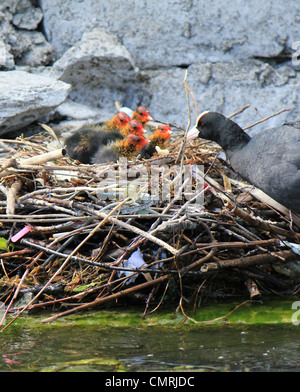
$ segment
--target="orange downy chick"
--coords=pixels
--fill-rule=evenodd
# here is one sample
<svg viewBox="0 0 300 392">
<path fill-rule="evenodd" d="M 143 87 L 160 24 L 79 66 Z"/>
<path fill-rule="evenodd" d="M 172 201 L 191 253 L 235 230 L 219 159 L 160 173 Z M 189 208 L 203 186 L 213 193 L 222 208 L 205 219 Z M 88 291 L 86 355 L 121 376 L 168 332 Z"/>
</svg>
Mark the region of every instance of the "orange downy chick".
<svg viewBox="0 0 300 392">
<path fill-rule="evenodd" d="M 136 120 L 130 120 L 129 122 L 121 131 L 122 136 L 126 137 L 127 136 L 130 134 L 134 134 L 139 136 L 143 136 L 145 133 L 146 132 L 144 128 L 143 127 L 142 123 L 141 123 Z"/>
<path fill-rule="evenodd" d="M 152 120 L 153 119 L 150 114 L 148 110 L 143 106 L 139 106 L 133 113 L 131 118 L 136 120 L 143 124 L 144 124 Z"/>
<path fill-rule="evenodd" d="M 99 163 L 116 162 L 119 157 L 126 157 L 129 159 L 133 158 L 137 153 L 150 142 L 142 136 L 130 134 L 123 139 L 110 144 L 104 147 L 98 151 L 93 160 L 94 163 L 101 164 Z"/>
<path fill-rule="evenodd" d="M 102 124 L 103 129 L 107 132 L 116 131 L 121 131 L 129 123 L 130 119 L 130 118 L 127 114 L 123 112 L 119 112 L 111 119 L 107 121 Z"/>
<path fill-rule="evenodd" d="M 147 159 L 153 156 L 156 151 L 156 146 L 157 146 L 161 149 L 165 148 L 168 141 L 169 140 L 172 133 L 171 128 L 165 125 L 159 125 L 157 128 L 149 138 L 149 144 L 145 146 L 142 150 L 140 154 L 142 158 L 146 158 Z"/>
<path fill-rule="evenodd" d="M 160 146 L 158 147 L 163 148 L 167 142 L 169 140 L 172 133 L 171 128 L 167 126 L 163 125 L 161 125 L 157 127 L 157 128 L 149 138 L 151 144 L 155 146 Z"/>
</svg>

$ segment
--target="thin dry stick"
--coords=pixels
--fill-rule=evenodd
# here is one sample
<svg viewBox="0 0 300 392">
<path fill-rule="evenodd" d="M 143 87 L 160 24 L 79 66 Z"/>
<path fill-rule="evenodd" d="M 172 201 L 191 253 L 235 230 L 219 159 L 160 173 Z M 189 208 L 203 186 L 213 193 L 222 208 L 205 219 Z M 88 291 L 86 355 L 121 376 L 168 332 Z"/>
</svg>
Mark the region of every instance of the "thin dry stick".
<svg viewBox="0 0 300 392">
<path fill-rule="evenodd" d="M 0 322 L 0 327 L 2 326 L 5 319 L 13 303 L 17 297 L 23 283 L 31 268 L 41 256 L 42 256 L 43 252 L 40 252 L 32 261 L 28 266 L 25 271 L 18 285 L 10 302 L 6 309 L 4 314 Z"/>
<path fill-rule="evenodd" d="M 9 215 L 14 215 L 15 211 L 15 203 L 18 192 L 21 190 L 22 186 L 22 182 L 19 180 L 15 182 L 14 182 L 7 192 L 7 201 L 6 214 Z"/>
<path fill-rule="evenodd" d="M 211 320 L 196 322 L 199 324 L 207 324 L 212 323 L 216 321 L 222 320 L 222 319 L 224 320 L 231 314 L 240 307 L 251 301 L 252 300 L 247 300 L 236 306 L 229 312 L 225 315 Z"/>
<path fill-rule="evenodd" d="M 252 124 L 248 126 L 243 128 L 243 130 L 249 129 L 250 128 L 265 121 L 286 111 L 287 111 L 291 110 L 288 108 L 284 108 L 286 109 L 283 109 L 267 117 Z"/>
<path fill-rule="evenodd" d="M 93 209 L 80 203 L 74 202 L 69 202 L 65 200 L 62 200 L 50 197 L 47 197 L 47 200 L 53 202 L 64 205 L 67 207 L 76 208 L 83 210 L 89 213 L 102 219 L 106 219 L 107 218 L 109 222 L 119 226 L 125 229 L 135 233 L 140 236 L 158 245 L 163 247 L 167 250 L 174 255 L 178 255 L 180 252 L 176 249 L 164 241 L 158 238 L 147 232 L 127 223 L 122 221 L 115 217 L 113 217 L 111 213 L 107 215 L 106 213 L 99 211 Z M 130 200 L 130 198 L 127 198 L 126 201 Z M 40 198 L 43 199 L 43 197 Z"/>
<path fill-rule="evenodd" d="M 181 166 L 182 168 L 184 152 L 186 143 L 186 136 L 189 130 L 189 129 L 191 122 L 191 114 L 189 100 L 189 92 L 188 88 L 187 83 L 188 70 L 186 70 L 184 81 L 184 83 L 186 94 L 188 109 L 188 123 L 183 140 L 179 151 L 177 157 L 175 161 L 175 164 L 178 164 L 180 160 L 181 162 Z"/>
<path fill-rule="evenodd" d="M 248 105 L 245 106 L 241 108 L 235 112 L 228 116 L 226 117 L 229 119 L 237 115 L 238 114 L 242 113 L 243 111 L 250 107 L 249 103 Z"/>
<path fill-rule="evenodd" d="M 8 252 L 0 254 L 1 261 L 4 258 L 10 258 L 14 256 L 20 256 L 25 254 L 32 253 L 33 251 L 33 250 L 29 248 L 25 248 L 20 250 L 9 252 Z"/>
<path fill-rule="evenodd" d="M 34 165 L 38 165 L 47 162 L 59 159 L 63 157 L 66 153 L 65 149 L 60 149 L 52 151 L 46 153 L 35 156 L 28 158 L 23 159 L 19 159 L 18 166 L 18 167 Z"/>
<path fill-rule="evenodd" d="M 284 260 L 285 262 L 292 261 L 297 259 L 297 255 L 291 251 L 285 251 L 273 252 L 272 254 L 266 253 L 250 256 L 241 257 L 234 259 L 220 260 L 217 262 L 211 262 L 201 267 L 201 272 L 205 273 L 209 271 L 214 271 L 225 268 L 241 268 L 256 265 L 268 263 L 276 262 L 280 259 Z"/>
<path fill-rule="evenodd" d="M 211 186 L 211 191 L 219 198 L 224 202 L 228 204 L 229 208 L 233 208 L 232 213 L 238 216 L 252 225 L 266 231 L 271 231 L 280 235 L 282 235 L 287 238 L 291 238 L 295 239 L 295 237 L 300 237 L 299 233 L 291 233 L 288 231 L 272 224 L 268 223 L 256 218 L 249 214 L 241 208 L 236 206 L 234 200 L 231 200 L 229 196 L 225 194 L 225 193 L 221 186 L 214 180 L 210 177 L 201 173 L 202 172 L 197 172 L 197 174 L 204 178 L 207 183 Z"/>
<path fill-rule="evenodd" d="M 187 86 L 186 87 L 192 98 L 194 103 L 195 111 L 195 117 L 197 120 L 198 116 L 198 107 L 196 99 L 194 94 L 191 89 Z"/>
<path fill-rule="evenodd" d="M 93 302 L 84 304 L 77 307 L 60 313 L 42 320 L 43 323 L 53 321 L 57 319 L 85 309 L 94 307 L 120 298 L 133 292 L 136 292 L 153 286 L 161 283 L 170 278 L 168 275 L 163 275 L 163 276 L 148 282 L 143 283 L 138 285 L 118 292 L 119 293 L 109 295 L 109 296 L 99 298 Z"/>
</svg>

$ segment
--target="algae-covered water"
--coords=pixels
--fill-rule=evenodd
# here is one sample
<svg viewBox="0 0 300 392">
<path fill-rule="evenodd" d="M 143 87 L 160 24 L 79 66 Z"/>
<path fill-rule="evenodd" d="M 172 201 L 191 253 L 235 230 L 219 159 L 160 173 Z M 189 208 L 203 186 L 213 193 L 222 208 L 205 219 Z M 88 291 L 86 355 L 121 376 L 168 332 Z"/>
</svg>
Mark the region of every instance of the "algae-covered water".
<svg viewBox="0 0 300 392">
<path fill-rule="evenodd" d="M 296 311 L 300 309 L 295 300 L 255 304 L 249 303 L 237 309 L 228 316 L 225 323 L 221 319 L 208 324 L 202 323 L 229 313 L 236 304 L 216 305 L 205 306 L 192 315 L 193 320 L 187 320 L 180 314 L 176 315 L 172 312 L 160 311 L 148 316 L 145 320 L 141 319 L 141 309 L 117 309 L 93 311 L 58 320 L 52 323 L 40 323 L 46 314 L 22 316 L 0 334 L 0 371 L 130 371 L 134 372 L 149 371 L 300 371 L 300 317 Z"/>
</svg>

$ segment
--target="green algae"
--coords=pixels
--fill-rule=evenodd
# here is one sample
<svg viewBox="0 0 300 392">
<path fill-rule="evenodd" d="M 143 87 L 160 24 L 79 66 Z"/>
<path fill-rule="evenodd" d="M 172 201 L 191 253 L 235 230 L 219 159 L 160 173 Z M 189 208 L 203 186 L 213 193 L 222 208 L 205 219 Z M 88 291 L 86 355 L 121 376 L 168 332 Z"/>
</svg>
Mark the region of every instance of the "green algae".
<svg viewBox="0 0 300 392">
<path fill-rule="evenodd" d="M 130 371 L 211 371 L 279 370 L 283 369 L 299 371 L 298 355 L 300 347 L 299 327 L 291 322 L 295 306 L 292 310 L 293 300 L 271 300 L 259 303 L 248 302 L 239 306 L 243 301 L 227 304 L 204 304 L 195 313 L 184 307 L 185 316 L 180 310 L 176 312 L 165 309 L 160 309 L 142 318 L 143 308 L 123 308 L 99 309 L 80 313 L 48 323 L 40 323 L 47 315 L 43 313 L 22 315 L 0 335 L 0 371 L 41 371 L 45 372 L 94 371 L 119 372 Z"/>
<path fill-rule="evenodd" d="M 43 319 L 48 317 L 48 313 L 27 314 L 19 317 L 6 330 L 19 326 L 31 328 L 42 328 L 61 327 L 73 325 L 82 326 L 90 326 L 97 325 L 98 328 L 121 328 L 134 327 L 141 328 L 150 326 L 169 327 L 207 325 L 221 325 L 225 323 L 229 325 L 236 325 L 245 324 L 249 325 L 264 324 L 280 324 L 287 325 L 292 324 L 293 318 L 297 309 L 300 309 L 300 300 L 298 306 L 292 305 L 297 303 L 297 299 L 285 300 L 280 300 L 276 299 L 259 302 L 248 302 L 236 301 L 235 303 L 211 304 L 203 305 L 194 312 L 186 308 L 183 315 L 180 309 L 170 311 L 169 309 L 160 309 L 152 313 L 147 314 L 145 318 L 142 318 L 143 308 L 134 307 L 130 308 L 118 308 L 102 309 L 73 314 L 67 317 L 60 318 L 50 323 L 42 323 Z M 11 320 L 9 316 L 7 321 Z"/>
</svg>

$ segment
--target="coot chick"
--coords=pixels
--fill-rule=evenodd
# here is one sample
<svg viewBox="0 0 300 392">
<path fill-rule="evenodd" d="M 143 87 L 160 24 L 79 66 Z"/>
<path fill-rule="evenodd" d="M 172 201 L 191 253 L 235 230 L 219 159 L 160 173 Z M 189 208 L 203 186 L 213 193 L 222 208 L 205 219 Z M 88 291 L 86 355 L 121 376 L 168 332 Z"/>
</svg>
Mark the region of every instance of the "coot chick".
<svg viewBox="0 0 300 392">
<path fill-rule="evenodd" d="M 104 131 L 109 132 L 115 131 L 117 130 L 121 132 L 122 129 L 129 123 L 130 119 L 130 117 L 124 112 L 119 112 L 110 119 L 97 125 L 101 126 Z"/>
<path fill-rule="evenodd" d="M 205 112 L 199 115 L 195 127 L 190 130 L 187 135 L 187 141 L 194 139 L 198 136 L 205 139 L 213 141 L 220 145 L 225 152 L 233 169 L 243 178 L 295 213 L 300 214 L 300 128 L 299 121 L 294 123 L 287 123 L 279 127 L 268 129 L 256 135 L 251 138 L 239 125 L 219 113 L 213 112 Z"/>
<path fill-rule="evenodd" d="M 146 132 L 146 131 L 143 126 L 143 124 L 136 120 L 130 120 L 128 124 L 121 130 L 121 135 L 124 137 L 128 136 L 130 134 L 134 134 L 139 136 L 143 136 Z"/>
<path fill-rule="evenodd" d="M 149 141 L 142 136 L 131 134 L 127 136 L 126 135 L 125 139 L 112 142 L 103 147 L 98 149 L 97 153 L 95 155 L 92 159 L 92 163 L 98 164 L 112 162 L 116 162 L 119 157 L 126 157 L 129 159 L 133 158 Z"/>
<path fill-rule="evenodd" d="M 91 163 L 94 155 L 95 155 L 99 148 L 117 140 L 121 140 L 123 138 L 119 131 L 112 131 L 108 132 L 104 131 L 101 127 L 97 126 L 86 125 L 65 140 L 65 146 L 67 153 L 69 157 L 82 163 L 87 164 Z"/>
<path fill-rule="evenodd" d="M 86 164 L 91 162 L 92 157 L 97 151 L 101 147 L 106 144 L 123 138 L 121 133 L 123 129 L 127 128 L 130 118 L 125 112 L 119 112 L 110 119 L 104 122 L 97 124 L 87 124 L 83 126 L 72 135 L 65 140 L 65 147 L 69 156 L 74 159 Z"/>
<path fill-rule="evenodd" d="M 161 149 L 166 148 L 166 145 L 172 133 L 171 128 L 165 125 L 159 125 L 157 128 L 149 138 L 149 144 L 146 145 L 140 152 L 140 156 L 141 158 L 148 159 L 152 157 L 156 152 L 156 147 L 158 147 Z"/>
<path fill-rule="evenodd" d="M 145 124 L 153 119 L 148 110 L 143 106 L 139 106 L 136 110 L 133 111 L 131 118 L 136 120 L 143 124 Z"/>
</svg>

